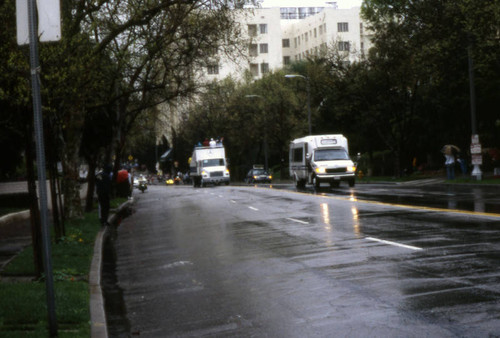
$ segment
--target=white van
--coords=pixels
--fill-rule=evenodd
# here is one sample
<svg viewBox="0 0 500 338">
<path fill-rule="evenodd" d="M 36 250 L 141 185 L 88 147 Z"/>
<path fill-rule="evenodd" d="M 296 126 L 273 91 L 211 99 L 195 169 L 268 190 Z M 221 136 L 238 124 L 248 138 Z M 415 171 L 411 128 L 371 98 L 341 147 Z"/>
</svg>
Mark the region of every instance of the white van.
<svg viewBox="0 0 500 338">
<path fill-rule="evenodd" d="M 356 168 L 349 156 L 347 139 L 343 135 L 337 134 L 325 135 L 307 136 L 293 140 L 290 144 L 289 160 L 290 168 L 290 176 L 295 182 L 297 187 L 304 187 L 306 183 L 313 184 L 315 188 L 319 188 L 321 183 L 328 183 L 333 187 L 339 186 L 340 181 L 347 181 L 350 187 L 355 186 L 355 174 Z"/>
</svg>

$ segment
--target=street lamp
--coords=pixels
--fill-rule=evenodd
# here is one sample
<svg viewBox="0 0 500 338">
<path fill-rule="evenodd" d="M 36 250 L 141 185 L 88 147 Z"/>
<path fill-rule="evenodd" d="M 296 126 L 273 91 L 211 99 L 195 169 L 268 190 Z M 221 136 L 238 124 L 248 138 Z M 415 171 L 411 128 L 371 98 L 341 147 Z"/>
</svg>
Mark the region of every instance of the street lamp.
<svg viewBox="0 0 500 338">
<path fill-rule="evenodd" d="M 268 170 L 268 154 L 267 135 L 267 114 L 265 114 L 265 118 L 264 135 L 264 146 L 265 166 L 265 170 Z M 246 98 L 258 98 L 263 99 L 265 98 L 260 95 L 252 94 L 248 94 L 250 95 L 245 95 Z"/>
<path fill-rule="evenodd" d="M 312 135 L 311 115 L 310 96 L 310 81 L 309 77 L 297 74 L 287 74 L 286 73 L 285 78 L 294 78 L 298 77 L 303 79 L 306 80 L 307 92 L 307 98 L 308 116 L 308 123 L 309 135 Z"/>
</svg>

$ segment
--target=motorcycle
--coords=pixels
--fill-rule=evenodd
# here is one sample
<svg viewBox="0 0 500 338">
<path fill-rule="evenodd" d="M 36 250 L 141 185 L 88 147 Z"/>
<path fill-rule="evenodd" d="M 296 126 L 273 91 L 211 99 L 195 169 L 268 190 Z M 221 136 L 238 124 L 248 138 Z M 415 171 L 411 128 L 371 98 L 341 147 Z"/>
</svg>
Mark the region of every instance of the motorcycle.
<svg viewBox="0 0 500 338">
<path fill-rule="evenodd" d="M 147 184 L 145 180 L 143 180 L 139 182 L 139 184 L 138 189 L 141 190 L 141 191 L 143 194 L 146 189 L 147 191 Z"/>
</svg>

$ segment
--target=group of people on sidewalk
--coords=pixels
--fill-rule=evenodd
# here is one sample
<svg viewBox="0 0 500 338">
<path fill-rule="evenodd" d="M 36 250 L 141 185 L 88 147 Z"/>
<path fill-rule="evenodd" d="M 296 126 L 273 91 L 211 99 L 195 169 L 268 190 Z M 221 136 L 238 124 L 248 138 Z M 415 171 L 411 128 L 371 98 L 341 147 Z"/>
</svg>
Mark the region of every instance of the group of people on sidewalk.
<svg viewBox="0 0 500 338">
<path fill-rule="evenodd" d="M 108 164 L 103 167 L 103 170 L 96 175 L 96 191 L 98 199 L 99 211 L 99 217 L 100 221 L 103 226 L 109 225 L 108 221 L 110 205 L 112 182 L 112 166 Z M 129 171 L 125 169 L 123 169 L 117 172 L 116 187 L 117 196 L 124 197 L 131 197 L 133 184 L 132 183 L 132 177 Z"/>
</svg>

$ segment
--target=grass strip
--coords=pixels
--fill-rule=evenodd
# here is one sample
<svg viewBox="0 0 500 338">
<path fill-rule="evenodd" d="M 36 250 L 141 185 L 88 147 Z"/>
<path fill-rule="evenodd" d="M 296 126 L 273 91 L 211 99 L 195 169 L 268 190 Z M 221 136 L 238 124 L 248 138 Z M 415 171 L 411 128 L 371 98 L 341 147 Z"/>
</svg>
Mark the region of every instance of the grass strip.
<svg viewBox="0 0 500 338">
<path fill-rule="evenodd" d="M 101 227 L 96 210 L 90 213 L 86 213 L 82 219 L 70 220 L 66 222 L 66 235 L 58 243 L 52 242 L 52 260 L 54 281 L 55 303 L 59 337 L 90 337 L 89 289 L 88 280 L 95 239 Z M 43 337 L 48 336 L 48 321 L 45 280 L 35 281 L 30 277 L 34 276 L 33 250 L 32 246 L 28 246 L 5 267 L 1 274 L 3 278 L 0 281 L 0 337 Z M 112 203 L 112 209 L 117 207 L 127 199 L 114 199 Z"/>
</svg>

